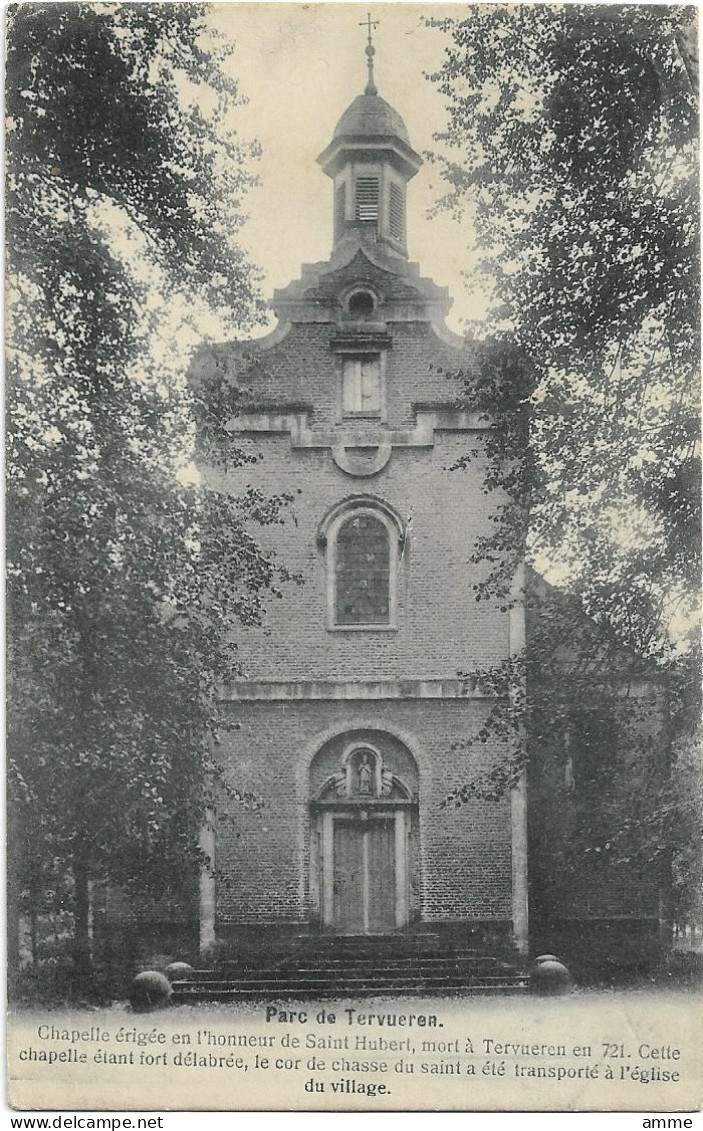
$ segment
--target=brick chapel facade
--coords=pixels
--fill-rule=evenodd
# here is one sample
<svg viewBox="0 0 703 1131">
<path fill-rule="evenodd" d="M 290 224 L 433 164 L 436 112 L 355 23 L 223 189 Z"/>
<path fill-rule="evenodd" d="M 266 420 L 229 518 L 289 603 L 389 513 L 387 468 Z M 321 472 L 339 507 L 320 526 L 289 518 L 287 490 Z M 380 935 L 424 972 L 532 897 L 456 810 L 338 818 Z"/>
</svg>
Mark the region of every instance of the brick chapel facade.
<svg viewBox="0 0 703 1131">
<path fill-rule="evenodd" d="M 466 745 L 490 715 L 493 700 L 457 674 L 488 669 L 523 651 L 526 634 L 522 568 L 517 571 L 512 601 L 476 600 L 475 588 L 490 566 L 471 561 L 479 539 L 490 534 L 500 491 L 485 492 L 487 418 L 483 412 L 460 410 L 458 374 L 481 366 L 480 352 L 445 328 L 449 293 L 421 274 L 407 255 L 406 193 L 421 164 L 400 115 L 376 92 L 373 80 L 345 111 L 318 163 L 331 182 L 334 207 L 333 246 L 329 261 L 303 266 L 301 277 L 273 296 L 277 327 L 259 341 L 205 347 L 194 360 L 192 378 L 214 365 L 247 394 L 226 425 L 235 447 L 256 458 L 203 469 L 210 488 L 238 493 L 251 485 L 269 494 L 291 493 L 295 520 L 261 533 L 280 560 L 303 579 L 267 609 L 265 628 L 242 628 L 238 644 L 243 676 L 223 692 L 226 710 L 238 726 L 224 740 L 219 755 L 232 786 L 262 799 L 250 810 L 224 799 L 203 841 L 214 867 L 202 874 L 200 889 L 200 947 L 242 932 L 377 934 L 423 930 L 454 935 L 472 929 L 510 940 L 523 955 L 528 949 L 528 824 L 525 780 L 496 800 L 473 798 L 459 808 L 442 802 L 505 756 L 497 739 Z M 656 892 L 625 883 L 623 893 L 583 877 L 588 890 L 576 907 L 555 907 L 581 930 L 582 919 L 656 924 Z M 572 803 L 562 781 L 542 779 L 536 791 L 547 823 Z M 470 448 L 475 456 L 460 474 L 450 469 Z M 531 824 L 530 842 L 540 841 L 540 815 Z"/>
<path fill-rule="evenodd" d="M 319 161 L 334 194 L 334 237 L 330 260 L 303 267 L 301 278 L 273 296 L 278 325 L 269 336 L 252 343 L 207 347 L 193 368 L 215 364 L 237 380 L 246 366 L 249 401 L 228 424 L 237 447 L 262 459 L 226 472 L 206 471 L 211 487 L 237 492 L 247 486 L 294 495 L 295 521 L 276 528 L 271 548 L 302 580 L 268 610 L 266 631 L 243 629 L 238 644 L 244 677 L 223 693 L 238 725 L 222 755 L 233 785 L 262 797 L 262 807 L 217 820 L 205 846 L 216 867 L 201 882 L 201 945 L 236 928 L 261 925 L 370 934 L 430 925 L 489 924 L 512 935 L 520 951 L 527 946 L 526 813 L 523 787 L 497 802 L 476 800 L 460 808 L 443 808 L 442 801 L 501 752 L 488 746 L 466 752 L 463 741 L 479 729 L 492 705 L 457 676 L 460 671 L 491 667 L 523 646 L 523 615 L 519 603 L 509 612 L 475 598 L 472 588 L 482 569 L 469 561 L 478 538 L 489 533 L 494 500 L 484 495 L 482 458 L 460 476 L 448 470 L 470 445 L 480 448 L 487 424 L 482 414 L 456 410 L 458 387 L 447 375 L 473 364 L 471 354 L 444 323 L 451 298 L 407 260 L 406 189 L 421 165 L 400 115 L 371 86 L 344 113 Z"/>
</svg>

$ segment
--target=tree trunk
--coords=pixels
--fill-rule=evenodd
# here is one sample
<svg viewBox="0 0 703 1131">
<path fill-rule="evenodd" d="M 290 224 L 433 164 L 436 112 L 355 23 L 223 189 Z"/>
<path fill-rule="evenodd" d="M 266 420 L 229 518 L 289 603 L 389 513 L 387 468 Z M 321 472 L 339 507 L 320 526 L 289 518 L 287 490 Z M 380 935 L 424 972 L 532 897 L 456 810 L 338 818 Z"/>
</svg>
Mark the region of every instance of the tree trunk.
<svg viewBox="0 0 703 1131">
<path fill-rule="evenodd" d="M 20 967 L 20 919 L 19 900 L 14 877 L 9 876 L 7 884 L 7 983 L 9 1000 L 13 1001 Z"/>
<path fill-rule="evenodd" d="M 30 908 L 29 915 L 30 941 L 32 966 L 36 969 L 38 965 L 38 918 L 37 905 L 33 902 Z"/>
<path fill-rule="evenodd" d="M 90 931 L 90 878 L 87 852 L 81 845 L 74 854 L 73 863 L 74 895 L 74 927 L 73 950 L 74 972 L 77 977 L 90 976 L 92 969 L 92 953 Z"/>
<path fill-rule="evenodd" d="M 6 898 L 7 966 L 8 994 L 11 1001 L 14 994 L 21 965 L 21 935 L 22 883 L 21 877 L 24 873 L 24 861 L 20 856 L 20 839 L 18 833 L 19 820 L 17 815 L 20 805 L 11 797 L 9 788 L 6 809 L 6 828 L 5 849 L 6 871 Z"/>
</svg>

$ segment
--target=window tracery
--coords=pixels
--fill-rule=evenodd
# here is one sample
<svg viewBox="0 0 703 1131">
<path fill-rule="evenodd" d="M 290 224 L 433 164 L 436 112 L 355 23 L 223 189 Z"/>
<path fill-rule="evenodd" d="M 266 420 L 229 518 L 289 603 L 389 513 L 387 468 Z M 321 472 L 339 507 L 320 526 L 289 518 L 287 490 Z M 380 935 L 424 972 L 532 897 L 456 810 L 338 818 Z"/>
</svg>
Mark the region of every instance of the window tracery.
<svg viewBox="0 0 703 1131">
<path fill-rule="evenodd" d="M 340 629 L 392 629 L 396 627 L 397 585 L 397 569 L 403 529 L 400 519 L 388 506 L 370 496 L 345 501 L 328 514 L 318 533 L 318 541 L 326 550 L 328 627 Z"/>
<path fill-rule="evenodd" d="M 377 516 L 367 513 L 356 513 L 347 518 L 337 532 L 335 563 L 335 623 L 339 625 L 388 624 L 390 620 L 390 545 L 389 532 L 384 522 Z"/>
</svg>

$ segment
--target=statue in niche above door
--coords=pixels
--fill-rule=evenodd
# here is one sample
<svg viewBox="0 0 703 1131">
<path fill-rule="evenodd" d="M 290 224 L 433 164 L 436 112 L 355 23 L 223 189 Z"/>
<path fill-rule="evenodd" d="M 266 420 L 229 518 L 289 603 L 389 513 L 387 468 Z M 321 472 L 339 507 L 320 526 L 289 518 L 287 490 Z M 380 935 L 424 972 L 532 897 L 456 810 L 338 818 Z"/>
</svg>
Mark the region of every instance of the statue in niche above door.
<svg viewBox="0 0 703 1131">
<path fill-rule="evenodd" d="M 373 792 L 373 770 L 369 758 L 368 753 L 364 752 L 358 767 L 358 793 L 364 795 L 371 795 Z"/>
</svg>

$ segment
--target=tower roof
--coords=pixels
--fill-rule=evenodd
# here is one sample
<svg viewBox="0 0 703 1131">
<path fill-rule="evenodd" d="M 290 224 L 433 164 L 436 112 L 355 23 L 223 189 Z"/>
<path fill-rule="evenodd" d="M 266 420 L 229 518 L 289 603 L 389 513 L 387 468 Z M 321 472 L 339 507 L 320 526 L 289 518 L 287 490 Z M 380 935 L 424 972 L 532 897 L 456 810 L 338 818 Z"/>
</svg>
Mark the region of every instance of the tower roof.
<svg viewBox="0 0 703 1131">
<path fill-rule="evenodd" d="M 368 78 L 364 94 L 357 96 L 342 115 L 335 128 L 332 140 L 318 158 L 318 162 L 328 176 L 335 177 L 342 164 L 351 157 L 356 160 L 378 160 L 383 153 L 407 181 L 415 175 L 422 163 L 422 159 L 412 148 L 404 121 L 400 115 L 386 100 L 379 96 L 374 77 L 374 49 L 371 33 L 378 23 L 369 12 L 362 26 L 366 27 L 368 38 L 365 50 L 368 73 Z"/>
<path fill-rule="evenodd" d="M 404 121 L 398 112 L 384 99 L 377 94 L 364 94 L 356 97 L 340 118 L 334 131 L 333 139 L 374 137 L 397 138 L 410 147 L 410 141 Z"/>
<path fill-rule="evenodd" d="M 367 86 L 367 92 L 356 97 L 341 116 L 336 126 L 330 143 L 317 159 L 326 175 L 334 176 L 343 162 L 352 152 L 358 159 L 361 154 L 372 160 L 377 159 L 381 152 L 392 153 L 392 161 L 408 180 L 415 175 L 422 164 L 422 159 L 412 147 L 405 124 L 400 114 L 384 99 L 376 93 L 370 93 Z"/>
</svg>

